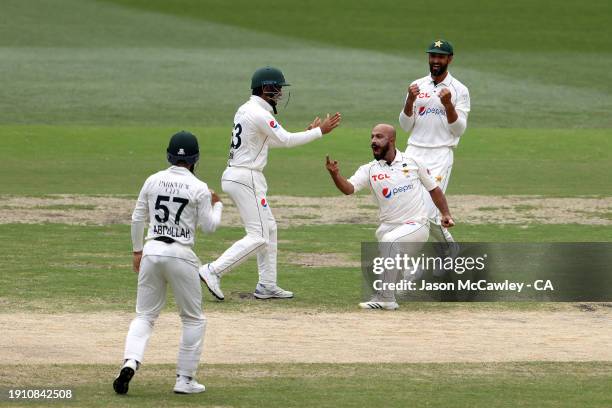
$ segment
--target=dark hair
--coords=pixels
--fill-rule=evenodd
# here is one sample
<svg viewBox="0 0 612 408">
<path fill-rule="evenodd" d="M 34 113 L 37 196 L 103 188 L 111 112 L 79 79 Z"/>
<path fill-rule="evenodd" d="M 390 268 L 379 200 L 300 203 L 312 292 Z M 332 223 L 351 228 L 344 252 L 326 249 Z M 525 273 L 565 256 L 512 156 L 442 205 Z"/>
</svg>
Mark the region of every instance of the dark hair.
<svg viewBox="0 0 612 408">
<path fill-rule="evenodd" d="M 260 96 L 260 98 L 263 94 L 263 87 L 261 86 L 257 87 L 252 89 L 252 95 Z"/>
</svg>

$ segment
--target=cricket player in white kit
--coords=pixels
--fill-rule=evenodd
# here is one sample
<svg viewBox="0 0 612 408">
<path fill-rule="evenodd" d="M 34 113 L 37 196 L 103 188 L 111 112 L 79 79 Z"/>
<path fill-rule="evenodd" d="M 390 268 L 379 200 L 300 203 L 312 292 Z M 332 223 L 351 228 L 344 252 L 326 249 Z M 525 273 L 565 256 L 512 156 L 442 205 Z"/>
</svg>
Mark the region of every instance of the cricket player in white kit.
<svg viewBox="0 0 612 408">
<path fill-rule="evenodd" d="M 410 133 L 406 154 L 418 161 L 428 168 L 440 188 L 445 192 L 448 185 L 453 164 L 454 150 L 466 128 L 468 114 L 470 110 L 470 98 L 468 89 L 448 72 L 448 66 L 453 60 L 453 47 L 447 40 L 437 40 L 431 44 L 427 51 L 429 58 L 430 74 L 411 83 L 403 110 L 400 113 L 399 122 L 402 129 Z M 433 202 L 428 199 L 426 201 L 432 236 L 437 242 L 454 242 L 452 235 L 440 224 L 440 216 Z"/>
<path fill-rule="evenodd" d="M 138 282 L 136 308 L 137 315 L 130 325 L 125 344 L 124 363 L 112 386 L 119 395 L 127 393 L 130 380 L 143 361 L 144 353 L 155 322 L 165 303 L 167 283 L 171 284 L 182 322 L 182 334 L 179 347 L 175 393 L 187 394 L 203 392 L 206 388 L 194 379 L 202 351 L 206 322 L 202 309 L 202 296 L 198 269 L 201 263 L 193 250 L 197 226 L 204 232 L 214 232 L 221 220 L 222 204 L 216 194 L 208 189 L 207 185 L 192 174 L 199 157 L 199 149 L 196 137 L 190 133 L 183 131 L 172 136 L 167 152 L 168 160 L 172 166 L 149 177 L 144 183 L 133 212 L 131 233 L 134 253 L 134 271 L 138 273 Z M 145 243 L 143 246 L 143 234 L 147 217 L 150 221 Z"/>
<path fill-rule="evenodd" d="M 368 186 L 379 208 L 379 217 L 381 224 L 376 232 L 377 241 L 387 244 L 381 247 L 387 252 L 380 256 L 392 257 L 398 254 L 417 252 L 422 246 L 414 243 L 425 243 L 429 236 L 429 226 L 425 198 L 430 198 L 441 212 L 440 223 L 447 228 L 452 227 L 454 223 L 450 214 L 444 194 L 430 174 L 427 168 L 416 160 L 397 150 L 395 145 L 396 133 L 392 125 L 380 124 L 372 128 L 371 143 L 374 160 L 362 166 L 347 180 L 340 174 L 338 162 L 331 160 L 327 156 L 326 166 L 337 188 L 345 194 L 350 195 Z M 366 309 L 382 309 L 393 310 L 398 308 L 394 290 L 381 290 L 368 302 L 360 303 L 360 307 Z M 399 270 L 388 270 L 383 277 L 383 282 L 396 282 Z"/>
<path fill-rule="evenodd" d="M 220 300 L 225 299 L 220 287 L 220 277 L 243 262 L 251 255 L 257 254 L 259 278 L 254 294 L 257 299 L 280 298 L 291 298 L 294 294 L 277 286 L 277 225 L 266 197 L 267 185 L 263 172 L 267 161 L 269 147 L 294 147 L 313 141 L 332 131 L 340 123 L 341 117 L 339 113 L 320 121 L 318 117 L 309 125 L 306 131 L 295 133 L 288 132 L 278 123 L 272 113 L 276 113 L 276 105 L 283 95 L 282 88 L 288 86 L 281 71 L 271 67 L 263 67 L 254 73 L 251 83 L 252 95 L 248 101 L 241 106 L 235 114 L 229 156 L 228 165 L 222 176 L 222 190 L 230 196 L 238 209 L 247 234 L 230 247 L 216 260 L 200 267 L 200 276 L 214 296 Z"/>
</svg>

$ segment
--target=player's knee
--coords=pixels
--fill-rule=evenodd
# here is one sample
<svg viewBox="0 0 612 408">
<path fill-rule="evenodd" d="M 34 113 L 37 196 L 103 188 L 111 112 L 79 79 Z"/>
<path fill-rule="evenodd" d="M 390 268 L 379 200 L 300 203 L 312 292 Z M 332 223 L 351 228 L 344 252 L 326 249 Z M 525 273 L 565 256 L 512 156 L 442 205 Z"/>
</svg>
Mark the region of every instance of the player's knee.
<svg viewBox="0 0 612 408">
<path fill-rule="evenodd" d="M 268 244 L 269 239 L 267 237 L 260 233 L 249 233 L 248 236 L 251 240 L 252 244 L 255 248 L 260 247 L 261 247 Z"/>
<path fill-rule="evenodd" d="M 138 320 L 147 324 L 151 327 L 153 327 L 157 318 L 158 318 L 159 314 L 160 313 L 137 313 L 136 320 Z"/>
<path fill-rule="evenodd" d="M 379 239 L 379 242 L 390 245 L 391 244 L 395 241 L 395 235 L 391 232 L 383 234 Z"/>
<path fill-rule="evenodd" d="M 205 327 L 207 322 L 206 318 L 202 313 L 198 314 L 194 314 L 186 313 L 185 312 L 180 315 L 183 325 L 195 327 Z"/>
</svg>

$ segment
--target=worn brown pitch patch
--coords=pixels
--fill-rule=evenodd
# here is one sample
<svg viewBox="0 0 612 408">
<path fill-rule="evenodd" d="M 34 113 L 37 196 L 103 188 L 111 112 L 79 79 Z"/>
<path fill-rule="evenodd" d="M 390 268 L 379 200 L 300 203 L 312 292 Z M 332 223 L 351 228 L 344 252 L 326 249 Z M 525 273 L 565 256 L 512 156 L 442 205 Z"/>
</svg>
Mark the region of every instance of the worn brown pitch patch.
<svg viewBox="0 0 612 408">
<path fill-rule="evenodd" d="M 535 196 L 503 196 L 453 195 L 448 197 L 449 205 L 457 224 L 561 224 L 612 225 L 612 197 L 592 197 L 550 198 Z M 15 223 L 60 223 L 76 225 L 94 225 L 129 224 L 135 199 L 113 196 L 57 195 L 38 197 L 12 196 L 0 196 L 4 207 L 0 214 L 0 224 Z M 378 224 L 378 212 L 372 198 L 368 195 L 356 196 L 316 197 L 268 196 L 268 201 L 281 228 L 303 225 L 357 224 Z M 222 222 L 224 226 L 242 226 L 237 210 L 228 196 L 222 196 L 225 206 Z"/>
</svg>

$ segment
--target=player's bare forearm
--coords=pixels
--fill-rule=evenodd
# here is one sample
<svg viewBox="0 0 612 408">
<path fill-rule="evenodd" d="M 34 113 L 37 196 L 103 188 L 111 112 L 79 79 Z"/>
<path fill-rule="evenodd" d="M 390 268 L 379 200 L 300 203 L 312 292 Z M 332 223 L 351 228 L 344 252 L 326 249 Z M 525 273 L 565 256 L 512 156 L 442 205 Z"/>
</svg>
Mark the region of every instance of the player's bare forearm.
<svg viewBox="0 0 612 408">
<path fill-rule="evenodd" d="M 416 99 L 420 92 L 419 86 L 415 84 L 411 84 L 408 90 L 408 95 L 404 108 L 404 114 L 409 117 L 411 117 L 413 113 L 414 105 Z"/>
<path fill-rule="evenodd" d="M 350 195 L 354 193 L 354 187 L 348 180 L 338 173 L 331 173 L 330 171 L 330 174 L 334 183 L 338 189 L 339 190 L 346 195 Z"/>
<path fill-rule="evenodd" d="M 134 251 L 133 254 L 133 271 L 137 273 L 139 272 L 143 251 Z"/>
<path fill-rule="evenodd" d="M 407 100 L 404 107 L 404 114 L 406 114 L 406 116 L 411 117 L 413 113 L 413 109 L 414 101 L 410 102 L 411 101 Z"/>
<path fill-rule="evenodd" d="M 454 123 L 458 118 L 458 114 L 451 102 L 450 104 L 446 105 L 445 106 L 447 121 L 450 124 Z"/>
<path fill-rule="evenodd" d="M 452 94 L 448 88 L 443 88 L 439 93 L 440 101 L 444 107 L 446 112 L 447 122 L 450 124 L 454 123 L 458 119 L 458 115 L 455 109 L 455 107 L 452 103 Z"/>
<path fill-rule="evenodd" d="M 345 178 L 340 174 L 339 170 L 338 161 L 329 159 L 329 156 L 326 156 L 326 168 L 330 174 L 334 183 L 339 190 L 346 195 L 354 194 L 354 186 Z"/>
<path fill-rule="evenodd" d="M 450 211 L 445 196 L 440 187 L 437 187 L 429 192 L 434 203 L 439 210 L 442 215 L 450 215 Z"/>
<path fill-rule="evenodd" d="M 440 212 L 442 220 L 441 221 L 443 227 L 449 228 L 455 225 L 452 219 L 445 196 L 441 189 L 442 188 L 437 187 L 429 192 L 431 196 L 432 200 Z"/>
</svg>

